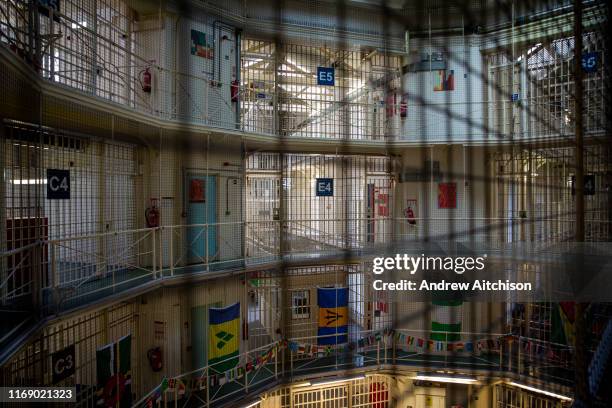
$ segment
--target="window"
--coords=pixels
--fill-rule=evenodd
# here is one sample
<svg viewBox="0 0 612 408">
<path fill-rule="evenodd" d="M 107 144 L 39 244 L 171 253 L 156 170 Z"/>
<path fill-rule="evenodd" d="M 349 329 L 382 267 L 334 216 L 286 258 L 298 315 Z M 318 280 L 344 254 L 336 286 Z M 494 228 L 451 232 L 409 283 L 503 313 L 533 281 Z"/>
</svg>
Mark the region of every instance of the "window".
<svg viewBox="0 0 612 408">
<path fill-rule="evenodd" d="M 292 306 L 292 320 L 301 319 L 310 319 L 310 295 L 309 290 L 295 290 L 291 292 Z"/>
</svg>

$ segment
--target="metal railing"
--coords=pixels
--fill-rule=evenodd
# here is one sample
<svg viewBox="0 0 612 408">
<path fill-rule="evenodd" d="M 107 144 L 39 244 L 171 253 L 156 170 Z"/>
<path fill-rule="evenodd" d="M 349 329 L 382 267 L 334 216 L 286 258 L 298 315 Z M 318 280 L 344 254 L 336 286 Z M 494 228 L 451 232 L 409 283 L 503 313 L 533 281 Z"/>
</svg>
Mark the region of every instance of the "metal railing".
<svg viewBox="0 0 612 408">
<path fill-rule="evenodd" d="M 41 305 L 47 313 L 70 309 L 162 279 L 240 270 L 282 260 L 304 261 L 329 256 L 343 256 L 348 252 L 365 260 L 385 249 L 411 242 L 431 241 L 438 242 L 453 241 L 485 245 L 489 248 L 502 250 L 520 242 L 547 244 L 572 240 L 574 224 L 572 220 L 547 220 L 475 218 L 417 218 L 341 219 L 308 219 L 261 221 L 242 221 L 208 224 L 178 225 L 100 233 L 38 242 L 0 254 L 2 262 L 1 303 L 5 305 L 34 296 L 34 305 Z M 588 225 L 602 233 L 599 240 L 608 240 L 612 224 L 598 221 Z"/>
<path fill-rule="evenodd" d="M 0 276 L 0 303 L 3 307 L 13 303 L 20 305 L 29 303 L 33 298 L 36 299 L 36 304 L 39 304 L 38 293 L 36 284 L 43 276 L 42 271 L 46 264 L 43 259 L 42 246 L 40 242 L 34 242 L 22 247 L 4 252 L 0 254 L 0 265 L 3 273 Z"/>
<path fill-rule="evenodd" d="M 261 347 L 240 353 L 238 357 L 231 357 L 220 363 L 233 361 L 234 367 L 224 372 L 219 372 L 209 365 L 176 376 L 164 378 L 161 383 L 139 399 L 133 406 L 144 407 L 152 404 L 188 403 L 191 398 L 198 400 L 202 406 L 213 406 L 256 395 L 286 381 L 302 383 L 311 378 L 320 378 L 322 374 L 355 370 L 362 371 L 405 367 L 408 371 L 431 370 L 459 370 L 481 376 L 488 374 L 492 380 L 534 377 L 559 385 L 570 386 L 573 380 L 573 352 L 571 347 L 550 342 L 542 342 L 528 338 L 497 333 L 455 332 L 436 332 L 421 330 L 365 330 L 349 334 L 348 343 L 328 345 L 318 345 L 324 336 L 309 336 L 279 340 Z M 460 338 L 452 341 L 430 341 L 432 334 L 439 338 L 445 337 Z"/>
<path fill-rule="evenodd" d="M 451 137 L 461 140 L 506 140 L 509 136 L 520 139 L 554 137 L 573 134 L 572 121 L 548 97 L 523 95 L 519 106 L 504 94 L 500 100 L 479 102 L 426 103 L 421 101 L 410 101 L 407 107 L 402 105 L 402 98 L 395 98 L 395 102 L 383 101 L 368 101 L 367 97 L 348 100 L 340 99 L 311 100 L 295 97 L 297 108 L 292 108 L 292 98 L 287 99 L 282 91 L 275 92 L 273 83 L 263 93 L 246 84 L 222 83 L 210 75 L 199 75 L 181 71 L 189 68 L 167 66 L 150 58 L 157 50 L 146 49 L 146 39 L 135 38 L 135 31 L 130 30 L 129 11 L 122 7 L 115 11 L 120 21 L 105 31 L 75 17 L 49 9 L 47 18 L 36 8 L 21 0 L 9 0 L 0 5 L 0 41 L 35 68 L 42 78 L 159 118 L 169 121 L 202 125 L 237 131 L 288 137 L 363 140 L 382 142 L 393 140 L 446 140 Z M 591 89 L 587 106 L 594 107 L 586 113 L 588 132 L 603 132 L 601 114 L 605 109 L 605 92 Z M 499 112 L 524 111 L 523 124 L 510 127 L 507 120 L 499 120 Z M 450 108 L 454 116 L 448 120 L 458 128 L 446 129 L 431 118 L 437 115 L 447 117 Z M 146 69 L 153 75 L 153 88 L 149 91 L 142 90 L 141 75 Z M 490 123 L 474 118 L 474 111 L 489 112 Z M 303 102 L 316 103 L 321 106 L 311 112 L 303 111 Z M 232 99 L 232 86 L 237 86 L 237 98 Z M 407 111 L 404 118 L 400 114 L 403 108 Z"/>
</svg>

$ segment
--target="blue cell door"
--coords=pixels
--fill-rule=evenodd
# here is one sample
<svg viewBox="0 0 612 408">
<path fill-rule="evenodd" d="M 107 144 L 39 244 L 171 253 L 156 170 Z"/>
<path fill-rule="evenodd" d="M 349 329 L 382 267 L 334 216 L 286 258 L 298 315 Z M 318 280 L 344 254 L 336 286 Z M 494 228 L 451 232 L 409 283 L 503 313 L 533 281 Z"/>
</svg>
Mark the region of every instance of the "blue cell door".
<svg viewBox="0 0 612 408">
<path fill-rule="evenodd" d="M 208 176 L 196 174 L 188 174 L 186 178 L 187 228 L 186 234 L 188 251 L 187 258 L 189 264 L 205 263 L 208 255 L 208 261 L 212 261 L 218 259 L 218 249 L 217 234 L 218 230 L 217 221 L 217 209 L 216 176 Z M 206 250 L 208 245 L 208 253 Z"/>
<path fill-rule="evenodd" d="M 204 368 L 207 364 L 208 328 L 208 312 L 209 308 L 218 308 L 222 306 L 222 302 L 217 302 L 209 304 L 191 307 L 191 339 L 192 361 L 192 369 Z"/>
</svg>

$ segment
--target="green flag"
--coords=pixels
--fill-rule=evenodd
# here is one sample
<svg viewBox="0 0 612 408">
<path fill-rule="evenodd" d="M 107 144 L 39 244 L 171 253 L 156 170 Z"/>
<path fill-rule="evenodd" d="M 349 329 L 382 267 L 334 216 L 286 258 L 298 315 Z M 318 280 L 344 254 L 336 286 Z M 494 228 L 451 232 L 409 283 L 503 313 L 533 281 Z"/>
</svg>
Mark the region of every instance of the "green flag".
<svg viewBox="0 0 612 408">
<path fill-rule="evenodd" d="M 438 341 L 457 341 L 461 339 L 460 333 L 462 328 L 462 307 L 463 303 L 460 299 L 459 301 L 432 301 L 431 326 L 431 339 Z"/>
</svg>

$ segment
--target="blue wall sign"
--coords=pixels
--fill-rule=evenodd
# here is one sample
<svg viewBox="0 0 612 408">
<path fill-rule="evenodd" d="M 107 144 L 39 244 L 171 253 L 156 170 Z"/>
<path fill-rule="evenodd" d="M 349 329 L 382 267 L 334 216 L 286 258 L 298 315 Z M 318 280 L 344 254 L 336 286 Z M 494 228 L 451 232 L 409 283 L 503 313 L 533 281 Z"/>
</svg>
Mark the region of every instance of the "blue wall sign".
<svg viewBox="0 0 612 408">
<path fill-rule="evenodd" d="M 47 199 L 70 199 L 70 175 L 69 170 L 53 169 L 47 169 Z"/>
<path fill-rule="evenodd" d="M 511 101 L 514 102 L 518 101 L 520 98 L 519 94 L 517 93 L 513 93 L 511 97 Z"/>
<path fill-rule="evenodd" d="M 316 184 L 315 188 L 316 192 L 316 196 L 333 196 L 333 179 L 331 178 L 317 178 L 316 180 Z"/>
<path fill-rule="evenodd" d="M 582 67 L 585 72 L 589 73 L 596 72 L 598 67 L 599 59 L 599 53 L 597 52 L 589 52 L 582 55 Z"/>
<path fill-rule="evenodd" d="M 335 72 L 334 68 L 330 67 L 317 67 L 317 85 L 331 86 L 335 86 Z"/>
</svg>

